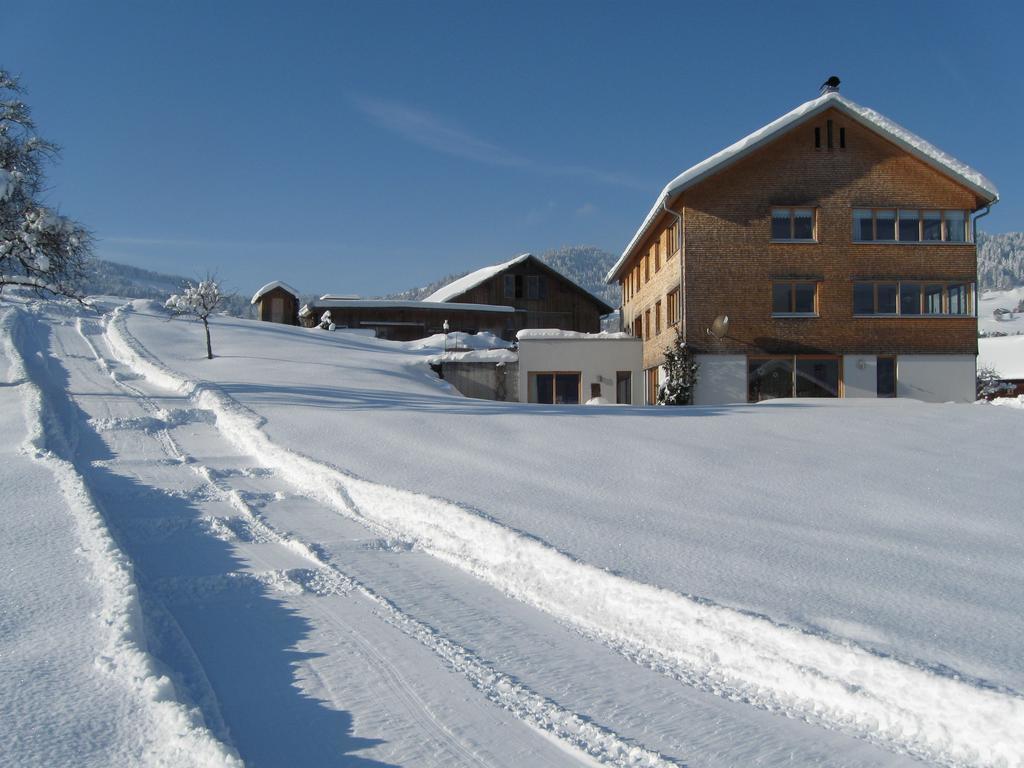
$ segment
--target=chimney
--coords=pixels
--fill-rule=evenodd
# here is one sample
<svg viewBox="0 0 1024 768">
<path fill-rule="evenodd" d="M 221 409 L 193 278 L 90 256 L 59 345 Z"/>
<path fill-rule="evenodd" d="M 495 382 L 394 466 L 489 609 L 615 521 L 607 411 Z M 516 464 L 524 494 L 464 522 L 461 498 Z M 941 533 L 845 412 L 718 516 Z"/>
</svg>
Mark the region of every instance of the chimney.
<svg viewBox="0 0 1024 768">
<path fill-rule="evenodd" d="M 838 92 L 839 90 L 840 80 L 838 76 L 832 75 L 820 86 L 820 94 L 823 95 L 827 93 Z"/>
</svg>

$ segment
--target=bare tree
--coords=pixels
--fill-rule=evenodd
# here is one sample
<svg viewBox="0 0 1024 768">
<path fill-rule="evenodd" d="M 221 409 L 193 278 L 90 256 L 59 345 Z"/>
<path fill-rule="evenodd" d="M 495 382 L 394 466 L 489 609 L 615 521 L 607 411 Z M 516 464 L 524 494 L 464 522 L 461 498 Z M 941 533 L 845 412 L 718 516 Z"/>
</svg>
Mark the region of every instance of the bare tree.
<svg viewBox="0 0 1024 768">
<path fill-rule="evenodd" d="M 173 316 L 185 316 L 201 321 L 205 331 L 207 354 L 208 359 L 213 359 L 209 321 L 210 315 L 224 308 L 231 295 L 222 291 L 214 276 L 207 274 L 206 278 L 195 283 L 188 281 L 184 284 L 182 293 L 171 295 L 165 303 L 165 307 L 170 310 Z"/>
<path fill-rule="evenodd" d="M 0 293 L 6 285 L 18 285 L 30 288 L 40 295 L 61 295 L 79 298 L 76 285 L 82 278 L 92 247 L 92 236 L 86 228 L 41 203 L 40 198 L 44 190 L 45 166 L 57 157 L 59 148 L 36 135 L 29 107 L 18 98 L 22 91 L 17 79 L 0 68 Z"/>
</svg>

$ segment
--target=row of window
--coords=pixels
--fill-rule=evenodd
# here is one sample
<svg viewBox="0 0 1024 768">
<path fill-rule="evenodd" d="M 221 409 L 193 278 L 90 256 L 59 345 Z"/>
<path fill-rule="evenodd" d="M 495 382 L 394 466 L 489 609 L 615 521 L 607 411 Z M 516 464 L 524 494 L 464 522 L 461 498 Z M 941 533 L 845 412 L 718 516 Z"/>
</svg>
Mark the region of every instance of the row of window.
<svg viewBox="0 0 1024 768">
<path fill-rule="evenodd" d="M 659 237 L 642 257 L 638 259 L 632 270 L 621 282 L 623 304 L 631 299 L 640 289 L 642 285 L 650 281 L 652 275 L 657 273 L 662 267 L 663 263 L 667 264 L 678 250 L 678 225 L 674 224 L 663 231 L 663 237 Z M 664 250 L 661 248 L 664 242 Z"/>
<path fill-rule="evenodd" d="M 877 209 L 853 208 L 852 236 L 853 242 L 967 242 L 969 214 L 966 210 L 932 210 L 881 208 Z M 792 241 L 813 242 L 817 240 L 816 223 L 816 209 L 806 207 L 776 207 L 771 210 L 771 238 L 775 241 Z"/>
<path fill-rule="evenodd" d="M 653 308 L 646 309 L 642 314 L 638 314 L 633 320 L 632 331 L 634 336 L 647 340 L 662 333 L 663 304 L 665 308 L 664 318 L 668 327 L 676 325 L 680 319 L 679 287 L 667 293 L 664 300 L 660 299 L 654 303 Z"/>
<path fill-rule="evenodd" d="M 748 400 L 754 402 L 770 399 L 796 397 L 839 397 L 841 393 L 841 359 L 837 356 L 789 355 L 785 356 L 752 356 L 747 359 L 747 373 Z M 877 398 L 891 398 L 897 396 L 897 360 L 895 356 L 886 355 L 876 357 L 875 373 Z"/>
<path fill-rule="evenodd" d="M 968 212 L 963 210 L 866 209 L 853 209 L 853 240 L 857 242 L 877 241 L 882 242 L 966 242 L 968 227 Z"/>
<path fill-rule="evenodd" d="M 964 283 L 898 282 L 863 282 L 854 284 L 854 315 L 897 315 L 904 316 L 927 315 L 946 315 L 963 316 L 970 315 L 973 310 L 972 286 Z"/>
<path fill-rule="evenodd" d="M 854 282 L 854 302 L 853 315 L 858 316 L 947 316 L 967 316 L 973 313 L 973 285 L 965 283 L 901 281 Z M 772 285 L 772 315 L 776 317 L 818 316 L 818 283 L 809 281 L 774 281 Z"/>
</svg>

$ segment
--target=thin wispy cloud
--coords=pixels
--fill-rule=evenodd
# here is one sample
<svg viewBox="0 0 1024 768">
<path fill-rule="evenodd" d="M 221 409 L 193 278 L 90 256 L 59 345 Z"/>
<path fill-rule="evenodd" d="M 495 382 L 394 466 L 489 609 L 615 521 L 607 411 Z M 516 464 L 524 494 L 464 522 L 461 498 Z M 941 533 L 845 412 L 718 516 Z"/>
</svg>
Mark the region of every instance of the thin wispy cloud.
<svg viewBox="0 0 1024 768">
<path fill-rule="evenodd" d="M 252 249 L 313 248 L 338 248 L 342 246 L 337 243 L 321 243 L 278 241 L 248 241 L 212 240 L 166 237 L 102 236 L 98 238 L 101 243 L 122 246 L 136 246 L 173 247 L 187 249 L 207 249 L 224 248 L 235 249 L 239 248 Z"/>
<path fill-rule="evenodd" d="M 356 108 L 377 126 L 396 134 L 409 141 L 440 153 L 492 166 L 520 169 L 548 176 L 580 178 L 599 183 L 642 189 L 649 187 L 623 174 L 603 171 L 577 165 L 548 165 L 516 153 L 486 140 L 435 114 L 394 101 L 364 97 L 354 97 L 353 102 Z"/>
</svg>

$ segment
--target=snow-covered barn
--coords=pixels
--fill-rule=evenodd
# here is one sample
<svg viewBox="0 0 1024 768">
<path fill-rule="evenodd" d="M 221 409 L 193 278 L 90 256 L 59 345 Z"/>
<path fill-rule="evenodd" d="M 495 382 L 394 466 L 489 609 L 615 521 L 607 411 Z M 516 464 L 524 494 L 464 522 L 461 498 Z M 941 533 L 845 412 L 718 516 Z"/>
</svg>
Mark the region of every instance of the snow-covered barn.
<svg viewBox="0 0 1024 768">
<path fill-rule="evenodd" d="M 251 304 L 256 306 L 258 320 L 294 325 L 298 325 L 299 295 L 297 291 L 281 281 L 275 281 L 265 285 L 256 292 L 252 298 Z"/>
</svg>

